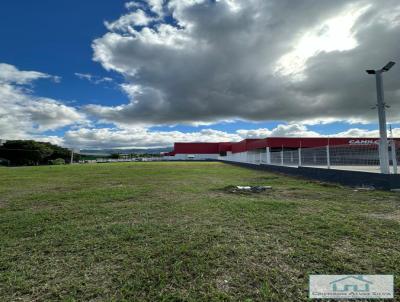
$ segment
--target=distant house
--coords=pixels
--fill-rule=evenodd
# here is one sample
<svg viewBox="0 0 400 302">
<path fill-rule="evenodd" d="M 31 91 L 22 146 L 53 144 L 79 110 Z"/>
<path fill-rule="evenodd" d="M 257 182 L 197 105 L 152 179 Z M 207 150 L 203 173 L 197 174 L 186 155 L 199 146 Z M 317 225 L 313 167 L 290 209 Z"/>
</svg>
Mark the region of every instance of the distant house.
<svg viewBox="0 0 400 302">
<path fill-rule="evenodd" d="M 363 276 L 347 276 L 331 282 L 330 283 L 332 286 L 332 290 L 336 292 L 367 292 L 370 290 L 370 286 L 373 282 L 364 279 Z"/>
</svg>

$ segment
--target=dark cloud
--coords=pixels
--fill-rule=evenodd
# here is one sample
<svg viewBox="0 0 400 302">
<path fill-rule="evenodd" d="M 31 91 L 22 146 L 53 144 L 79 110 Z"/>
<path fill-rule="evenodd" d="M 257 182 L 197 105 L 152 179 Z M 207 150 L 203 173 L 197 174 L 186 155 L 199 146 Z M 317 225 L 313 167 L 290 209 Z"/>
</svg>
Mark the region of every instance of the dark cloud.
<svg viewBox="0 0 400 302">
<path fill-rule="evenodd" d="M 400 32 L 400 4 L 390 0 L 377 1 L 317 1 L 313 0 L 285 1 L 280 0 L 224 1 L 181 1 L 170 1 L 165 10 L 176 19 L 178 26 L 172 26 L 162 21 L 148 27 L 134 27 L 134 20 L 126 27 L 107 34 L 93 43 L 95 57 L 105 68 L 118 71 L 126 77 L 127 84 L 138 88 L 130 103 L 115 107 L 88 106 L 88 112 L 108 120 L 123 123 L 166 123 L 211 121 L 239 118 L 250 120 L 283 120 L 296 121 L 318 119 L 356 119 L 369 120 L 377 114 L 368 109 L 375 103 L 373 78 L 366 75 L 363 70 L 383 65 L 389 59 L 398 59 L 400 52 L 397 36 Z M 301 79 L 296 78 L 294 74 L 278 73 L 277 68 L 282 57 L 295 50 L 304 35 L 314 31 L 316 36 L 323 36 L 329 33 L 330 28 L 325 24 L 327 20 L 356 11 L 362 11 L 348 29 L 358 45 L 350 50 L 317 50 L 304 62 Z M 388 98 L 393 98 L 397 92 L 400 72 L 394 70 L 387 76 L 386 87 Z M 334 29 L 342 25 L 338 23 L 328 25 Z M 337 43 L 344 43 L 338 36 Z M 329 43 L 335 42 L 335 35 Z"/>
</svg>

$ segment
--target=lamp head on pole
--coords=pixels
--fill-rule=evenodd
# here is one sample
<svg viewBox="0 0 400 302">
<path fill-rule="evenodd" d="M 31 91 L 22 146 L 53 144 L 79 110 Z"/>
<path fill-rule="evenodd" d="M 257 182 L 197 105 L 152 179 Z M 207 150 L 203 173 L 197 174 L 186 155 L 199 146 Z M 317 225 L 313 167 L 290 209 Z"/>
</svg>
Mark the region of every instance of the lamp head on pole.
<svg viewBox="0 0 400 302">
<path fill-rule="evenodd" d="M 378 70 L 367 70 L 365 71 L 369 74 L 376 74 L 378 72 L 388 72 L 396 63 L 392 61 L 391 61 L 385 65 L 382 69 Z"/>
<path fill-rule="evenodd" d="M 391 61 L 385 65 L 382 69 L 383 72 L 386 72 L 390 70 L 395 64 L 395 62 Z"/>
</svg>

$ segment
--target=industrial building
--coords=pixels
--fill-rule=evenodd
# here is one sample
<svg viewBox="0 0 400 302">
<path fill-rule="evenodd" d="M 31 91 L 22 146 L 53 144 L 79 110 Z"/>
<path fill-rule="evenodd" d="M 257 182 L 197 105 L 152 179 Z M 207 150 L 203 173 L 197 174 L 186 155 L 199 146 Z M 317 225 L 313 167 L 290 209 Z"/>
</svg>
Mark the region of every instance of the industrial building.
<svg viewBox="0 0 400 302">
<path fill-rule="evenodd" d="M 204 143 L 200 142 L 188 143 L 175 143 L 173 151 L 164 155 L 166 160 L 221 160 L 259 164 L 263 163 L 268 164 L 278 164 L 284 160 L 287 162 L 299 163 L 299 158 L 303 157 L 305 160 L 309 160 L 296 151 L 303 150 L 304 154 L 308 150 L 318 150 L 319 147 L 323 150 L 327 147 L 337 152 L 345 150 L 358 150 L 353 153 L 363 161 L 376 159 L 379 142 L 379 138 L 350 138 L 316 137 L 270 137 L 263 139 L 245 139 L 239 142 L 226 142 Z M 317 166 L 319 162 L 318 153 L 315 151 L 312 160 Z M 395 139 L 397 147 L 400 145 L 400 139 Z M 282 154 L 289 156 L 292 158 L 284 158 Z M 352 160 L 357 161 L 354 155 Z M 377 152 L 371 152 L 372 149 Z M 326 159 L 323 163 L 326 164 Z"/>
</svg>

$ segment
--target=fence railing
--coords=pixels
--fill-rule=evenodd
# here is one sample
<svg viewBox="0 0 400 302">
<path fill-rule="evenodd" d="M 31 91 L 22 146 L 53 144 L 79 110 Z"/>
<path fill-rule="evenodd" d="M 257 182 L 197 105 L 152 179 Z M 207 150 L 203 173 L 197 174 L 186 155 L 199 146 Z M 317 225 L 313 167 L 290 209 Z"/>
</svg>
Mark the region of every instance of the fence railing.
<svg viewBox="0 0 400 302">
<path fill-rule="evenodd" d="M 339 169 L 359 171 L 380 172 L 379 147 L 377 144 L 370 144 L 368 145 L 338 145 L 313 148 L 301 148 L 292 150 L 276 149 L 271 150 L 268 148 L 249 151 L 245 153 L 229 155 L 224 159 L 230 161 L 243 162 L 255 164 L 266 164 L 288 166 L 296 167 L 300 166 Z M 389 161 L 391 173 L 398 174 L 397 163 L 400 163 L 400 146 L 395 146 L 391 143 L 388 150 L 389 156 Z"/>
</svg>

